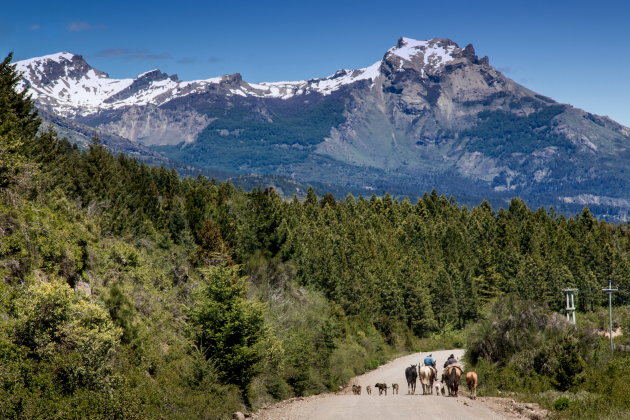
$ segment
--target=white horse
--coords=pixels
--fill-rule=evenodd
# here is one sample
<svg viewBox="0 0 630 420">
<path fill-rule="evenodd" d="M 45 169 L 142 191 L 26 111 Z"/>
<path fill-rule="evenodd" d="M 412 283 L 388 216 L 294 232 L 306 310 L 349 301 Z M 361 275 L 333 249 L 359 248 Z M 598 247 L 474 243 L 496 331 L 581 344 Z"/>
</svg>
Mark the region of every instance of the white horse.
<svg viewBox="0 0 630 420">
<path fill-rule="evenodd" d="M 420 381 L 422 385 L 423 395 L 429 394 L 433 394 L 433 383 L 436 378 L 436 373 L 435 369 L 429 366 L 422 366 L 419 370 Z"/>
</svg>

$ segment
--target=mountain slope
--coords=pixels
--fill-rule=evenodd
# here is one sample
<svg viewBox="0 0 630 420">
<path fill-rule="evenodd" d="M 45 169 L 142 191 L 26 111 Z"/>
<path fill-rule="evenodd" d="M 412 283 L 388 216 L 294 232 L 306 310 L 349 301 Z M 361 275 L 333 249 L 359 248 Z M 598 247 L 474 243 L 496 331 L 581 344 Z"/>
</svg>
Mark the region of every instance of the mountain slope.
<svg viewBox="0 0 630 420">
<path fill-rule="evenodd" d="M 519 85 L 491 66 L 487 57 L 479 59 L 471 45 L 464 48 L 447 39 L 417 40 L 402 38 L 378 62 L 360 70 L 341 70 L 328 77 L 294 82 L 248 83 L 238 74 L 187 82 L 154 69 L 133 79 L 110 79 L 107 74 L 89 66 L 81 56 L 62 53 L 16 63 L 40 108 L 91 127 L 140 143 L 185 163 L 232 173 L 288 176 L 298 181 L 338 186 L 341 192 L 391 192 L 398 195 L 419 195 L 435 186 L 472 204 L 486 198 L 497 205 L 518 194 L 534 205 L 552 205 L 564 211 L 574 211 L 583 205 L 593 205 L 597 214 L 623 218 L 630 207 L 630 179 L 625 167 L 630 155 L 630 130 L 613 121 L 557 102 Z"/>
</svg>

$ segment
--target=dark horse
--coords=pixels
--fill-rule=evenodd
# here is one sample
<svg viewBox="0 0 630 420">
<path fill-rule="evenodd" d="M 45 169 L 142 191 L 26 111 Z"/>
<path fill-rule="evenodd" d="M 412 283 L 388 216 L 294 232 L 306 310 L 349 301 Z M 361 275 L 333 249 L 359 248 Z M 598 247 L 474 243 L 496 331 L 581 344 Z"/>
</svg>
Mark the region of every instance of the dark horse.
<svg viewBox="0 0 630 420">
<path fill-rule="evenodd" d="M 408 386 L 408 394 L 410 393 L 415 394 L 417 375 L 416 365 L 410 365 L 412 366 L 406 368 L 405 370 L 405 374 Z"/>
<path fill-rule="evenodd" d="M 458 397 L 458 388 L 461 377 L 463 372 L 462 368 L 458 365 L 450 365 L 444 369 L 442 378 L 442 382 L 445 382 L 449 391 L 449 396 Z"/>
</svg>

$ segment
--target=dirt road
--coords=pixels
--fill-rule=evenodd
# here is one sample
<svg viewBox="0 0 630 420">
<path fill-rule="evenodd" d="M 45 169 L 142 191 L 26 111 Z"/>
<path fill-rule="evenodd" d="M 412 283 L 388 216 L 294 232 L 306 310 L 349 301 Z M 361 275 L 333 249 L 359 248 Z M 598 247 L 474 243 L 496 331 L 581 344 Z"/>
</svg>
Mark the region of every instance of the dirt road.
<svg viewBox="0 0 630 420">
<path fill-rule="evenodd" d="M 259 411 L 253 417 L 259 420 L 343 420 L 347 419 L 374 420 L 387 420 L 423 418 L 440 419 L 482 419 L 486 420 L 514 418 L 504 414 L 499 414 L 486 406 L 479 400 L 474 401 L 461 393 L 458 398 L 430 395 L 423 396 L 419 380 L 415 395 L 407 395 L 407 387 L 404 371 L 409 365 L 419 363 L 427 353 L 418 353 L 399 358 L 370 372 L 354 378 L 346 389 L 340 393 L 320 395 L 301 399 L 293 399 Z M 463 354 L 462 350 L 433 351 L 432 353 L 440 369 L 449 354 L 454 353 L 459 360 Z M 373 389 L 371 395 L 366 395 L 365 389 L 368 384 L 374 388 L 376 382 L 385 382 L 389 387 L 387 396 L 379 396 L 378 391 Z M 362 385 L 362 395 L 353 395 L 350 388 L 352 384 Z M 400 389 L 398 395 L 392 395 L 391 383 L 397 383 Z M 465 384 L 459 388 L 465 388 Z"/>
</svg>

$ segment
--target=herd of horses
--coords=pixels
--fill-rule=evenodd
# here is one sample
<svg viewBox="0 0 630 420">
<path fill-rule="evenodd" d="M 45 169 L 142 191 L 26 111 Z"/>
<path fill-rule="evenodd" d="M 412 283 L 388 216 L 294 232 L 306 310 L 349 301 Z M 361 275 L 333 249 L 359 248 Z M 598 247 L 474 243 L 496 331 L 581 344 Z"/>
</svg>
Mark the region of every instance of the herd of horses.
<svg viewBox="0 0 630 420">
<path fill-rule="evenodd" d="M 437 382 L 438 373 L 436 367 L 428 366 L 411 365 L 405 369 L 405 375 L 408 387 L 408 394 L 415 394 L 417 378 L 419 377 L 422 388 L 422 395 L 432 395 L 435 386 L 436 396 L 440 394 L 445 395 L 445 386 L 449 396 L 458 397 L 459 384 L 463 375 L 463 370 L 459 364 L 454 364 L 446 367 L 443 372 L 439 384 Z M 474 371 L 468 371 L 465 376 L 466 380 L 472 399 L 476 399 L 477 375 Z"/>
<path fill-rule="evenodd" d="M 408 387 L 408 394 L 415 394 L 418 376 L 422 387 L 422 395 L 432 395 L 435 386 L 435 394 L 445 396 L 447 390 L 449 396 L 458 397 L 459 384 L 463 375 L 463 370 L 459 364 L 455 364 L 446 367 L 443 372 L 439 383 L 437 383 L 437 368 L 430 366 L 426 366 L 411 365 L 405 369 L 405 375 Z M 465 376 L 471 399 L 476 399 L 476 390 L 478 377 L 474 371 L 468 371 Z M 374 388 L 378 389 L 380 395 L 387 394 L 388 387 L 386 383 L 376 383 Z M 362 387 L 356 384 L 352 386 L 352 393 L 359 396 L 362 392 Z M 399 386 L 394 382 L 391 387 L 393 394 L 398 394 Z M 366 393 L 371 396 L 372 387 L 366 385 Z"/>
<path fill-rule="evenodd" d="M 438 384 L 438 371 L 434 366 L 420 365 L 413 364 L 405 369 L 405 375 L 408 387 L 408 394 L 415 394 L 418 377 L 422 388 L 422 395 L 432 395 L 435 388 L 435 394 L 445 396 L 447 391 L 449 396 L 457 397 L 460 383 L 464 374 L 463 367 L 458 363 L 445 366 Z M 478 377 L 475 371 L 468 371 L 465 375 L 466 382 L 472 399 L 476 399 L 476 392 Z M 378 389 L 379 395 L 387 394 L 388 387 L 386 383 L 376 383 L 373 388 Z M 359 396 L 362 392 L 362 387 L 356 384 L 352 386 L 352 393 Z M 398 394 L 399 386 L 394 382 L 391 387 L 393 394 Z M 368 395 L 371 395 L 372 386 L 366 386 L 365 390 Z"/>
</svg>

